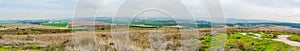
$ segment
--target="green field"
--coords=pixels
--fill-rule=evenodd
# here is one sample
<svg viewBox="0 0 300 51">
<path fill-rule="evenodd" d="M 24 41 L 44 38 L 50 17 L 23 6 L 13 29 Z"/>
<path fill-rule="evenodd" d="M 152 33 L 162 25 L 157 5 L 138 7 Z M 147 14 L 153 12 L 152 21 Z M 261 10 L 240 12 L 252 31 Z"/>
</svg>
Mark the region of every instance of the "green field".
<svg viewBox="0 0 300 51">
<path fill-rule="evenodd" d="M 22 23 L 14 22 L 0 22 L 0 24 L 20 24 Z"/>
<path fill-rule="evenodd" d="M 66 22 L 64 23 L 59 23 L 47 24 L 40 24 L 43 26 L 50 26 L 61 27 L 65 27 L 69 24 Z"/>
</svg>

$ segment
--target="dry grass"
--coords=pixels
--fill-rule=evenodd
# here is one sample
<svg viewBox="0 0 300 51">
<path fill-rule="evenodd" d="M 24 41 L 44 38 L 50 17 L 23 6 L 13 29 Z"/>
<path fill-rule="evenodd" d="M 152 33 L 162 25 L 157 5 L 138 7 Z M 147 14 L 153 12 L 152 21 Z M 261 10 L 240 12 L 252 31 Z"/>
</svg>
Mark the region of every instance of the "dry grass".
<svg viewBox="0 0 300 51">
<path fill-rule="evenodd" d="M 47 34 L 29 35 L 3 35 L 1 40 L 0 41 L 8 40 L 15 41 L 25 41 L 32 42 L 34 44 L 42 44 L 46 46 L 47 47 L 58 47 L 63 45 L 65 49 L 71 49 L 71 47 L 75 46 L 72 43 L 74 39 L 72 37 L 74 36 L 70 33 L 67 33 L 63 34 Z M 141 31 L 137 30 L 135 30 L 130 32 L 130 38 L 132 47 L 133 47 L 137 49 L 149 49 L 151 46 L 149 40 L 149 32 L 146 30 Z M 96 39 L 98 43 L 97 43 L 99 47 L 99 50 L 115 50 L 114 47 L 115 44 L 113 43 L 112 38 L 110 34 L 110 32 L 96 32 Z M 180 34 L 178 30 L 166 31 L 166 30 L 162 32 L 165 34 L 166 40 L 168 44 L 167 45 L 167 49 L 169 49 L 178 50 L 181 45 L 180 42 L 180 38 L 181 40 Z M 18 42 L 21 43 L 26 43 L 24 42 Z M 9 42 L 8 42 L 6 43 L 11 43 Z M 82 39 L 84 39 L 83 37 Z M 2 44 L 1 42 L 0 44 Z"/>
</svg>

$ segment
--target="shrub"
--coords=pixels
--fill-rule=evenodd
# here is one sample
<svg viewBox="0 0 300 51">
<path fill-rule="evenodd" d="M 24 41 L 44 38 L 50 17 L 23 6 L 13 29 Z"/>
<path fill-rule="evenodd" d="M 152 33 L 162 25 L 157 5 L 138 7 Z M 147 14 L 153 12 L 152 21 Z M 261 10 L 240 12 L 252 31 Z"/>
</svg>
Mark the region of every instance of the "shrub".
<svg viewBox="0 0 300 51">
<path fill-rule="evenodd" d="M 262 34 L 261 37 L 264 38 L 272 38 L 270 39 L 275 38 L 277 38 L 269 34 Z"/>
<path fill-rule="evenodd" d="M 296 41 L 300 42 L 300 35 L 290 35 L 292 36 L 288 37 L 289 40 Z"/>
</svg>

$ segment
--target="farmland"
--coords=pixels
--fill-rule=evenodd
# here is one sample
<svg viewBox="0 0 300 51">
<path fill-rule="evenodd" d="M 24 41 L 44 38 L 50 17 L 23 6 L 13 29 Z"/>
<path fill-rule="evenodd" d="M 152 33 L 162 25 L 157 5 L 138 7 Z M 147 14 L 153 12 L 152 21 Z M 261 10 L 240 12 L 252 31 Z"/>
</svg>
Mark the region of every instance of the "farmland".
<svg viewBox="0 0 300 51">
<path fill-rule="evenodd" d="M 66 22 L 62 23 L 53 23 L 41 24 L 43 26 L 50 26 L 61 27 L 65 27 L 69 24 Z"/>
</svg>

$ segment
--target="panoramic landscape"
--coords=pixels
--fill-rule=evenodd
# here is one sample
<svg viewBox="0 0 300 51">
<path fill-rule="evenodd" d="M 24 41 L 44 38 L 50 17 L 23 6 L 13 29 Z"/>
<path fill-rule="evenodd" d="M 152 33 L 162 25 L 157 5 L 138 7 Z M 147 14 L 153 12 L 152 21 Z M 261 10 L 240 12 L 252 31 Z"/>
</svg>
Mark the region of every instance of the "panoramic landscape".
<svg viewBox="0 0 300 51">
<path fill-rule="evenodd" d="M 0 0 L 0 51 L 300 51 L 300 14 L 299 1 L 295 0 Z"/>
<path fill-rule="evenodd" d="M 197 30 L 199 33 L 199 39 L 195 39 L 199 42 L 199 47 L 198 47 L 200 51 L 208 51 L 211 46 L 212 37 L 211 32 L 214 29 L 218 29 L 227 30 L 226 33 L 227 37 L 225 43 L 225 47 L 226 51 L 285 51 L 295 51 L 300 50 L 300 28 L 298 23 L 285 23 L 277 22 L 273 23 L 267 22 L 258 22 L 256 23 L 249 20 L 246 21 L 252 23 L 227 23 L 224 28 L 211 28 L 211 22 L 203 20 L 197 20 L 196 23 L 198 26 Z M 71 38 L 77 34 L 72 34 L 72 30 L 85 30 L 81 28 L 83 27 L 92 25 L 86 24 L 72 23 L 72 20 L 65 20 L 54 20 L 56 21 L 44 20 L 3 20 L 0 25 L 1 29 L 0 31 L 1 35 L 0 40 L 1 47 L 0 49 L 4 51 L 20 51 L 24 50 L 37 51 L 56 51 L 73 50 L 74 44 L 71 43 L 75 40 Z M 156 30 L 161 30 L 165 36 L 166 42 L 170 42 L 166 46 L 166 50 L 179 50 L 181 45 L 179 40 L 181 39 L 180 36 L 184 35 L 180 33 L 180 29 L 184 29 L 185 27 L 178 25 L 175 20 L 167 19 L 157 19 L 153 20 L 149 18 L 150 19 L 136 19 L 134 22 L 130 23 L 130 34 L 129 39 L 130 37 L 131 46 L 136 47 L 132 50 L 141 51 L 147 49 L 151 47 L 149 36 L 149 31 Z M 98 45 L 99 51 L 115 51 L 116 49 L 115 45 L 111 36 L 111 26 L 115 26 L 116 24 L 111 22 L 111 19 L 108 17 L 97 17 L 94 26 L 93 24 L 96 40 Z M 237 21 L 231 21 L 234 22 L 239 22 Z"/>
</svg>

